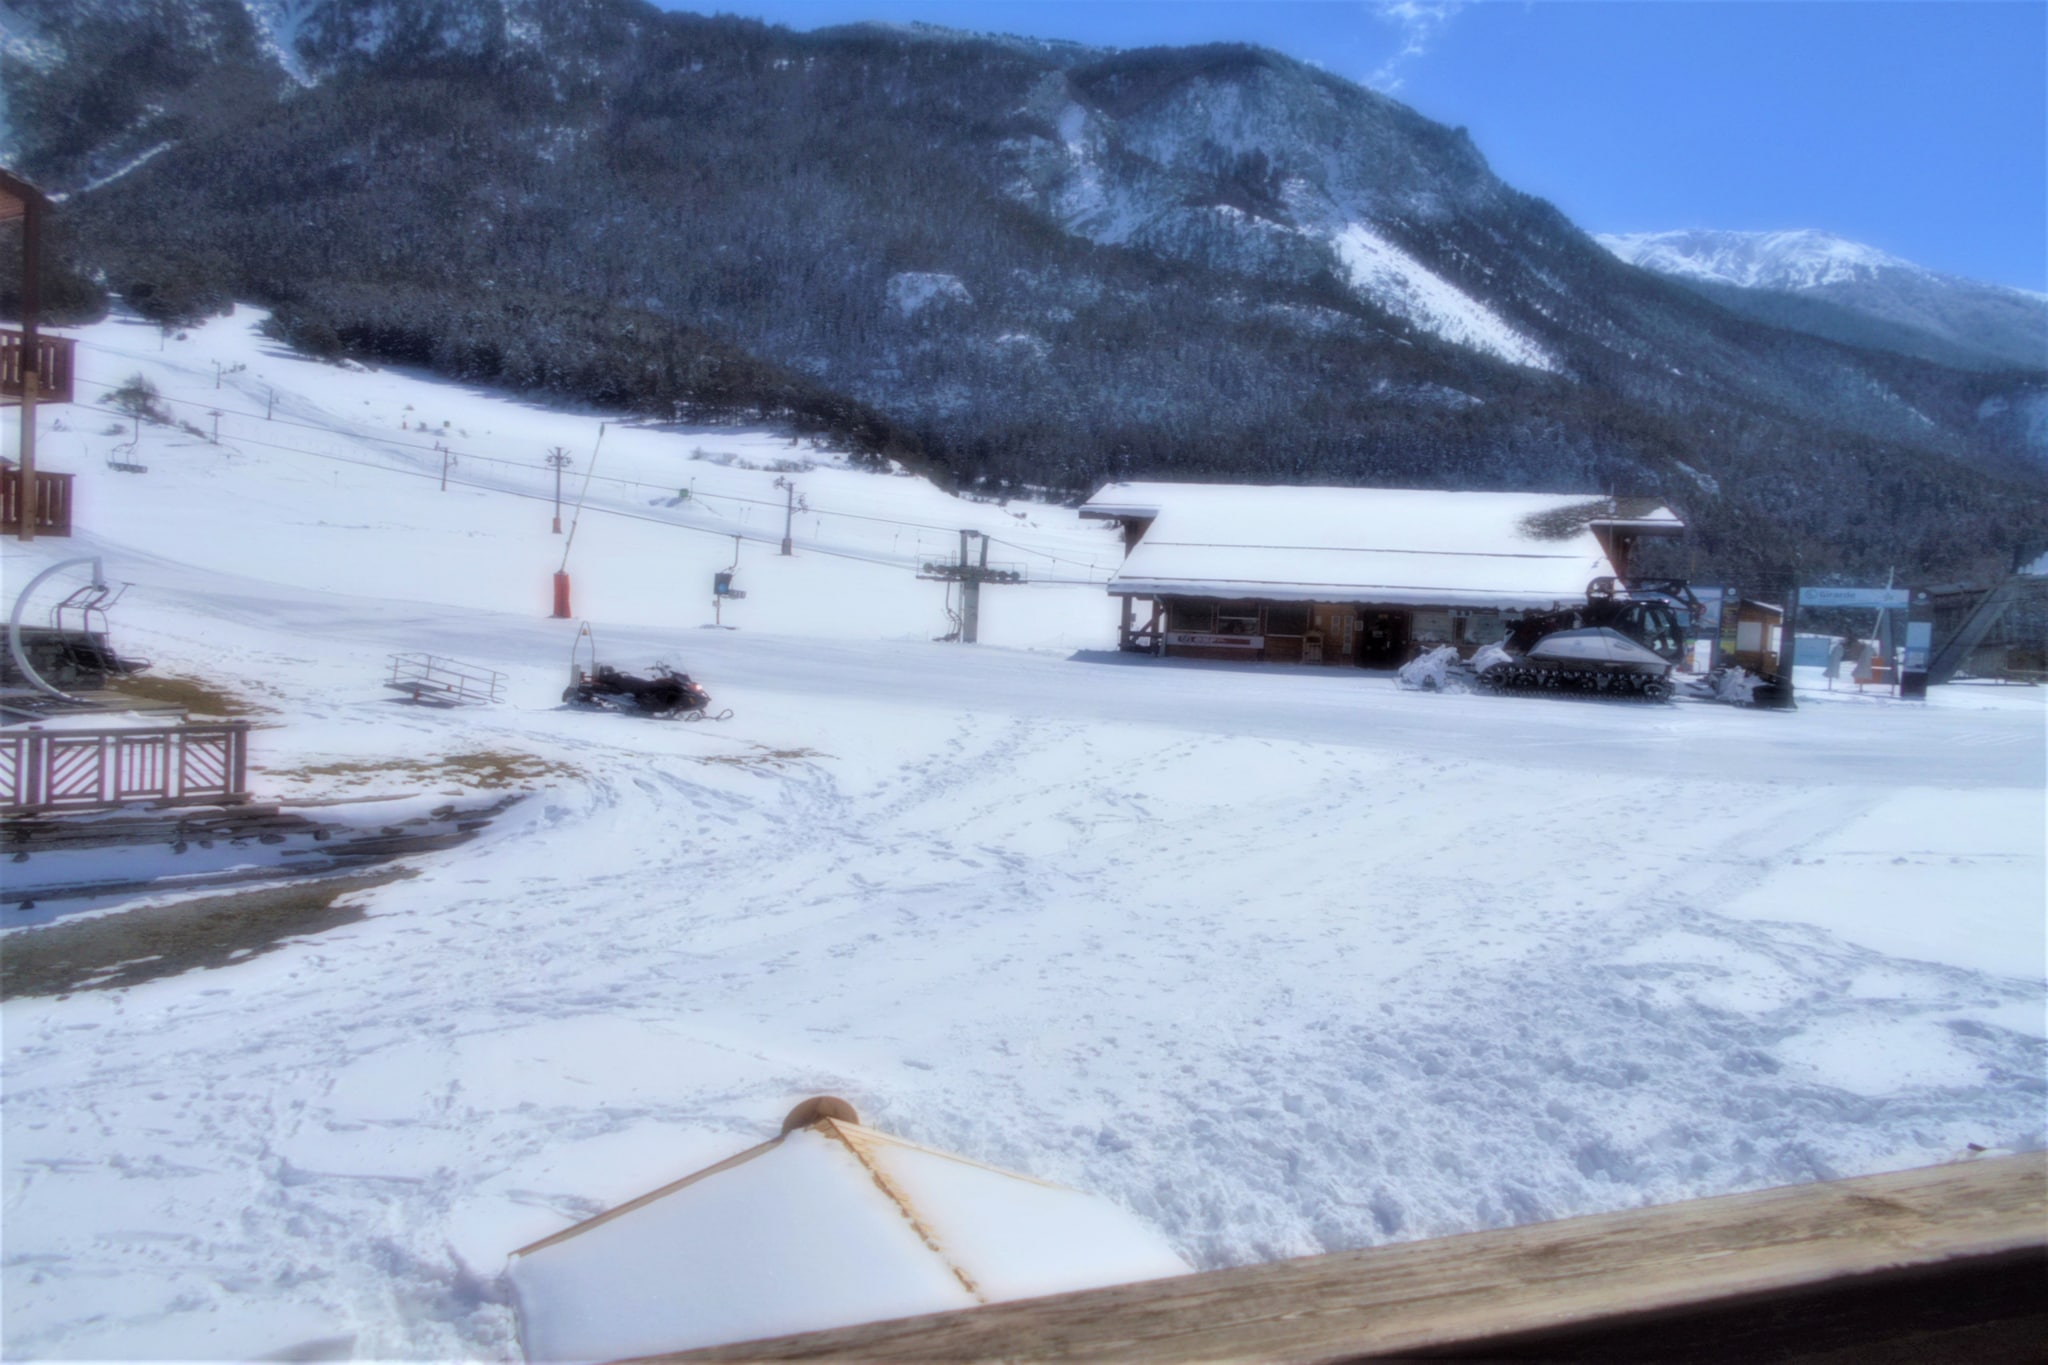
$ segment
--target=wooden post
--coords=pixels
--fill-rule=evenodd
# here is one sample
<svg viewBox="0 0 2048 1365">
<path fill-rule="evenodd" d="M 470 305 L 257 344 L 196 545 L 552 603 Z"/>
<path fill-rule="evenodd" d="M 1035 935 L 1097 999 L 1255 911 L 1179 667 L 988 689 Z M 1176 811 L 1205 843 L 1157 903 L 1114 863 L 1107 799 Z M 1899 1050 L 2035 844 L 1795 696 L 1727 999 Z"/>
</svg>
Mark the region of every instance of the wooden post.
<svg viewBox="0 0 2048 1365">
<path fill-rule="evenodd" d="M 246 722 L 230 722 L 229 739 L 231 759 L 230 789 L 227 796 L 247 798 L 247 746 L 249 727 Z"/>
<path fill-rule="evenodd" d="M 37 194 L 23 195 L 22 372 L 23 393 L 20 406 L 19 477 L 19 540 L 33 541 L 40 509 L 35 467 L 36 401 L 40 383 L 40 353 L 38 327 L 40 292 L 40 248 L 41 206 Z"/>
<path fill-rule="evenodd" d="M 785 528 L 780 547 L 780 556 L 791 556 L 793 552 L 792 530 L 794 503 L 796 491 L 793 481 L 785 481 L 786 497 L 786 505 Z M 965 556 L 963 551 L 963 563 L 965 563 Z"/>
</svg>

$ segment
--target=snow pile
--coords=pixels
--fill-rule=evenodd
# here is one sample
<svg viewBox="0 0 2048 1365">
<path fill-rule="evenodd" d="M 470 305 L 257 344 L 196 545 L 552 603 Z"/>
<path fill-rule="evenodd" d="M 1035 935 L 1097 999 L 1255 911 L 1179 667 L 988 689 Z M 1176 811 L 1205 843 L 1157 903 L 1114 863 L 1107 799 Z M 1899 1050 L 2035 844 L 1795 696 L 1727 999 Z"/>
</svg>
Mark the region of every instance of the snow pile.
<svg viewBox="0 0 2048 1365">
<path fill-rule="evenodd" d="M 1357 292 L 1365 298 L 1438 337 L 1522 366 L 1549 371 L 1559 369 L 1554 358 L 1540 345 L 1490 309 L 1361 221 L 1352 223 L 1334 234 L 1331 241 Z"/>
<path fill-rule="evenodd" d="M 1459 652 L 1455 646 L 1442 645 L 1406 663 L 1398 671 L 1397 678 L 1401 687 L 1413 690 L 1445 692 L 1462 692 L 1468 690 L 1463 679 L 1451 671 L 1459 662 Z"/>
<path fill-rule="evenodd" d="M 1514 662 L 1514 656 L 1498 643 L 1489 643 L 1479 647 L 1467 663 L 1474 674 L 1483 676 L 1488 670 L 1503 664 L 1510 664 Z"/>
<path fill-rule="evenodd" d="M 1743 667 L 1731 667 L 1721 672 L 1713 683 L 1714 699 L 1720 702 L 1740 706 L 1753 705 L 1755 691 L 1764 684 L 1763 679 Z"/>
</svg>

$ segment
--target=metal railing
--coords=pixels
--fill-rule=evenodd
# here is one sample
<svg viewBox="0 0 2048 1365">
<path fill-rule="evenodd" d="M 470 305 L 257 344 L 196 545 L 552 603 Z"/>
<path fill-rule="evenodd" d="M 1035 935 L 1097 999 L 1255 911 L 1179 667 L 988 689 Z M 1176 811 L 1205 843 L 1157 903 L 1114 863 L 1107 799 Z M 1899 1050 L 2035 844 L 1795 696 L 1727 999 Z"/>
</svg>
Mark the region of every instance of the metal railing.
<svg viewBox="0 0 2048 1365">
<path fill-rule="evenodd" d="M 442 706 L 492 703 L 502 700 L 505 677 L 503 673 L 424 653 L 403 653 L 390 656 L 391 672 L 384 685 L 407 695 L 411 701 Z"/>
<path fill-rule="evenodd" d="M 14 727 L 0 732 L 0 812 L 15 814 L 52 810 L 103 808 L 139 802 L 167 805 L 233 803 L 247 800 L 247 721 L 230 721 L 149 728 L 57 729 Z"/>
</svg>

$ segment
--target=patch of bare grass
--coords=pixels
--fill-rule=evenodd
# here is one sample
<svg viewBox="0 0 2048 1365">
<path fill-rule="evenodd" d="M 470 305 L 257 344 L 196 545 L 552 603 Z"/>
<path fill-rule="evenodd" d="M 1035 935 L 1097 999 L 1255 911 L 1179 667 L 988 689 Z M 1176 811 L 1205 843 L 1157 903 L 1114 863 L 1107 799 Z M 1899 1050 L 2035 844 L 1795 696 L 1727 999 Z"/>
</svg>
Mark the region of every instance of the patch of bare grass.
<svg viewBox="0 0 2048 1365">
<path fill-rule="evenodd" d="M 265 771 L 271 781 L 345 788 L 402 784 L 411 787 L 455 788 L 461 791 L 527 789 L 551 777 L 574 777 L 580 774 L 575 767 L 527 754 L 504 751 L 476 751 L 429 759 L 403 759 L 349 760 Z"/>
<path fill-rule="evenodd" d="M 231 718 L 267 714 L 269 709 L 205 680 L 166 674 L 149 673 L 123 677 L 110 682 L 110 690 L 139 701 L 178 706 L 197 716 Z"/>
<path fill-rule="evenodd" d="M 750 753 L 699 756 L 694 760 L 701 763 L 740 767 L 762 767 L 781 768 L 790 763 L 816 758 L 830 758 L 834 756 L 807 748 L 794 748 L 780 749 L 754 744 L 756 752 Z"/>
<path fill-rule="evenodd" d="M 371 873 L 334 877 L 211 896 L 20 931 L 7 936 L 0 957 L 0 1000 L 119 988 L 199 969 L 216 969 L 268 953 L 292 939 L 322 932 L 362 919 L 366 911 L 357 902 L 342 903 L 343 897 L 417 875 L 408 869 L 392 869 Z"/>
</svg>

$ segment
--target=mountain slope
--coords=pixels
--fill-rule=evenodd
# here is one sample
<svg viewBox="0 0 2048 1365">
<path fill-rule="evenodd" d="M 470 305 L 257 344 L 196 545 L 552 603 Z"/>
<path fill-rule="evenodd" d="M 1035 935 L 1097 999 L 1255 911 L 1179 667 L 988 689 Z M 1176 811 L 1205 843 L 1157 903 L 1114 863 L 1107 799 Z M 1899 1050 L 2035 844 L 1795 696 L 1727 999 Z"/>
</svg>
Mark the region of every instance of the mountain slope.
<svg viewBox="0 0 2048 1365">
<path fill-rule="evenodd" d="M 1814 231 L 1755 233 L 1692 230 L 1603 236 L 1596 239 L 1622 259 L 1689 284 L 1725 306 L 1762 321 L 1857 345 L 1875 347 L 1976 369 L 2048 368 L 2048 296 L 1934 272 L 1862 244 Z"/>
<path fill-rule="evenodd" d="M 1699 528 L 1700 561 L 1735 568 L 1925 563 L 1960 573 L 2048 537 L 2042 444 L 2023 415 L 2044 388 L 2038 376 L 1955 371 L 1762 326 L 1614 258 L 1549 206 L 1500 183 L 1467 138 L 1383 97 L 1271 53 L 1239 47 L 1113 52 L 872 25 L 801 35 L 745 21 L 662 13 L 630 0 L 319 0 L 287 10 L 297 37 L 292 71 L 270 52 L 281 23 L 220 0 L 148 5 L 169 57 L 87 43 L 116 29 L 112 0 L 82 7 L 33 0 L 48 29 L 75 34 L 61 62 L 12 65 L 26 169 L 74 195 L 65 215 L 77 262 L 167 316 L 239 296 L 270 304 L 287 339 L 667 415 L 807 416 L 861 449 L 921 460 L 969 484 L 1081 491 L 1100 479 L 1143 475 L 1651 493 L 1676 502 Z"/>
</svg>

